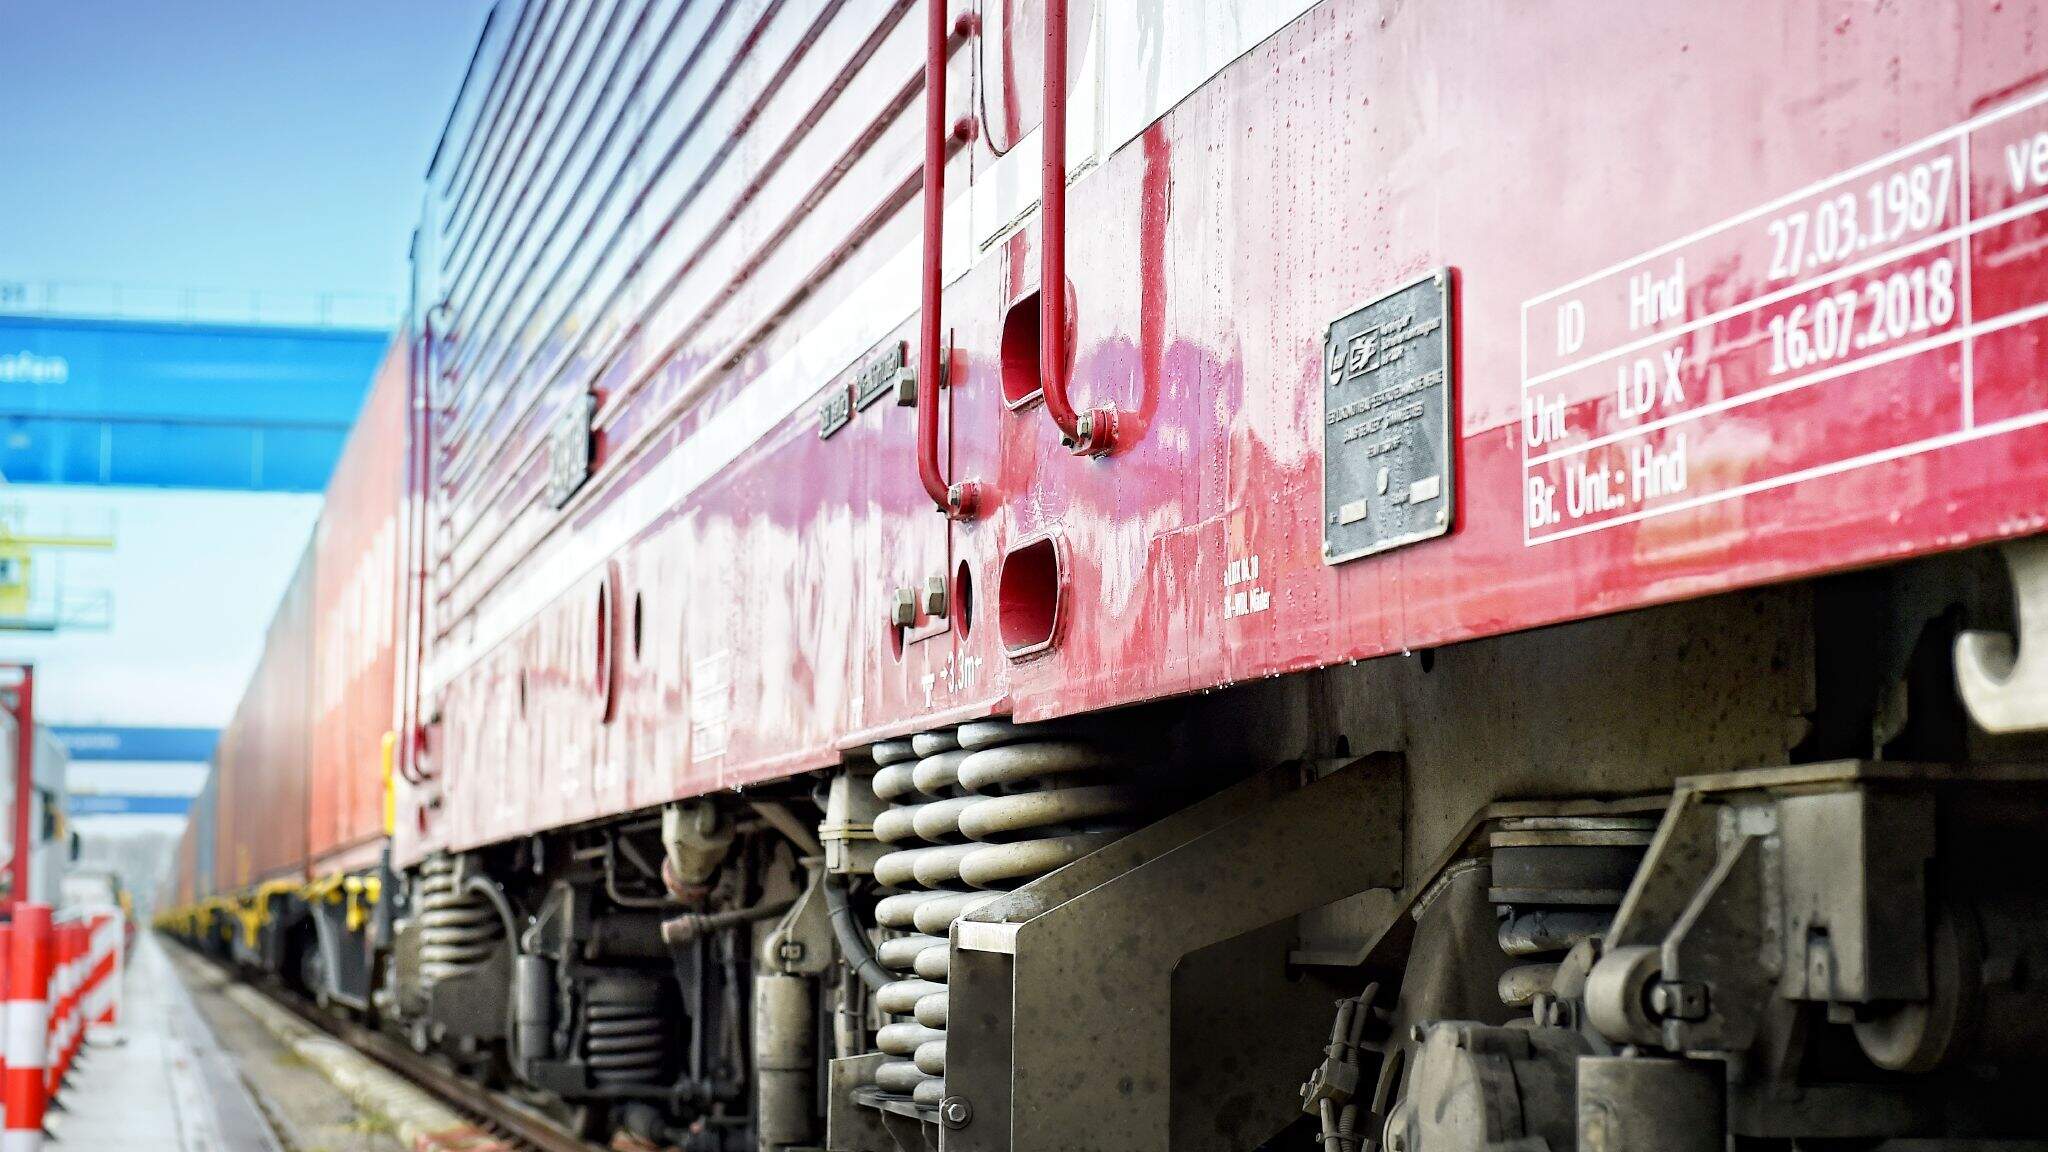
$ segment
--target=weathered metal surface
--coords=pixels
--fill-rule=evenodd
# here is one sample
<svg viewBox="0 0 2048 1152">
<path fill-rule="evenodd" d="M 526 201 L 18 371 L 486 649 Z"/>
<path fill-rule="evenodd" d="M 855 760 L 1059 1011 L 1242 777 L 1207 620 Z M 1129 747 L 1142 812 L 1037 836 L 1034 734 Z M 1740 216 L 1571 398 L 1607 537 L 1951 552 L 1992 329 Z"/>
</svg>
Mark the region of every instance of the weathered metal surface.
<svg viewBox="0 0 2048 1152">
<path fill-rule="evenodd" d="M 911 6 L 752 3 L 601 16 L 539 3 L 500 23 L 437 164 L 419 258 L 423 291 L 451 317 L 435 359 L 434 623 L 425 694 L 441 715 L 449 801 L 429 838 L 470 845 L 833 762 L 840 748 L 993 711 L 1039 719 L 2039 531 L 2048 465 L 2041 198 L 2033 147 L 2048 123 L 2026 37 L 2048 5 L 1936 3 L 1844 12 L 1825 0 L 1715 8 L 1605 0 L 1565 25 L 1499 4 L 1137 2 L 1074 12 L 1069 135 L 1074 404 L 1120 414 L 1114 455 L 1075 461 L 1033 404 L 1004 402 L 1004 317 L 1038 285 L 1032 149 L 1016 147 L 1035 63 L 1005 61 L 995 18 L 953 48 L 950 116 L 996 119 L 950 159 L 946 317 L 955 345 L 947 471 L 986 486 L 981 516 L 949 527 L 916 483 L 910 412 L 878 402 L 821 441 L 816 403 L 913 330 L 920 34 Z M 1446 537 L 1334 566 L 1323 563 L 1323 323 L 1430 270 L 1455 268 L 1455 516 Z M 1060 635 L 1028 661 L 1006 660 L 993 621 L 1001 557 L 1021 540 L 1059 538 L 1065 583 Z M 606 721 L 579 687 L 590 583 L 602 565 L 644 620 L 637 655 L 620 659 Z M 557 511 L 543 498 L 546 432 L 580 390 L 600 396 L 591 478 Z M 977 623 L 902 631 L 887 622 L 887 592 L 966 575 Z"/>
<path fill-rule="evenodd" d="M 1288 984 L 1284 962 L 1295 913 L 1360 889 L 1399 883 L 1400 839 L 1373 833 L 1401 819 L 1399 757 L 1377 755 L 1303 786 L 1300 766 L 1277 768 L 1160 821 L 963 917 L 954 927 L 946 1090 L 972 1106 L 973 1121 L 942 1136 L 943 1150 L 1239 1147 L 1256 1145 L 1297 1113 L 1295 1070 L 1281 1053 L 1313 1051 L 1328 1026 L 1331 991 L 1310 978 Z M 1224 1076 L 1212 1055 L 1227 1046 L 1238 1056 Z"/>
<path fill-rule="evenodd" d="M 311 717 L 313 744 L 307 800 L 307 848 L 316 871 L 374 866 L 384 831 L 383 755 L 385 735 L 393 730 L 397 660 L 397 603 L 401 586 L 400 526 L 406 445 L 405 408 L 410 361 L 406 342 L 400 339 L 387 351 L 338 463 L 315 532 L 314 657 Z"/>
<path fill-rule="evenodd" d="M 266 634 L 264 647 L 246 692 L 218 742 L 215 755 L 215 886 L 218 893 L 239 892 L 266 880 L 304 877 L 308 859 L 307 797 L 313 746 L 311 698 L 314 666 L 313 619 L 317 554 L 310 541 Z"/>
</svg>

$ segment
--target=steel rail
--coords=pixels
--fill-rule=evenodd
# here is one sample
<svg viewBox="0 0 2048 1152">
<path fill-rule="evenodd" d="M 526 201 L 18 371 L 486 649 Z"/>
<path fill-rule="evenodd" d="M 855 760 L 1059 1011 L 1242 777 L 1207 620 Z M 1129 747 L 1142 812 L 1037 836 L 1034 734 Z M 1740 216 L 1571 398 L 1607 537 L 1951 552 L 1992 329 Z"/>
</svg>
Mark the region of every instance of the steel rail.
<svg viewBox="0 0 2048 1152">
<path fill-rule="evenodd" d="M 339 1040 L 498 1134 L 525 1144 L 540 1152 L 607 1152 L 602 1146 L 583 1140 L 556 1124 L 530 1105 L 508 1095 L 483 1088 L 384 1033 L 325 1012 L 298 995 L 269 982 L 246 984 L 306 1023 Z"/>
</svg>

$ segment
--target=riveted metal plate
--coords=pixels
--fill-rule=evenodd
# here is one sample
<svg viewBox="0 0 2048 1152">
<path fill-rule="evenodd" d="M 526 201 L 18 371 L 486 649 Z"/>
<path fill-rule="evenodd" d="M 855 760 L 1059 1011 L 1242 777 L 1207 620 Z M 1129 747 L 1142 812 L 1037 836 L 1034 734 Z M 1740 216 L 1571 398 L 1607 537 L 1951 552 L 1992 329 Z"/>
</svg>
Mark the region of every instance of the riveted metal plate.
<svg viewBox="0 0 2048 1152">
<path fill-rule="evenodd" d="M 1454 522 L 1453 394 L 1451 275 L 1445 268 L 1395 290 L 1333 321 L 1326 330 L 1324 356 L 1324 560 L 1334 564 L 1443 535 Z"/>
<path fill-rule="evenodd" d="M 907 344 L 900 340 L 891 342 L 861 366 L 853 381 L 856 407 L 864 410 L 890 391 L 907 362 Z"/>
<path fill-rule="evenodd" d="M 594 443 L 593 423 L 598 404 L 596 396 L 584 394 L 572 399 L 549 434 L 547 455 L 548 469 L 545 493 L 549 506 L 558 509 L 566 505 L 589 477 Z"/>
<path fill-rule="evenodd" d="M 852 389 L 844 383 L 834 384 L 820 404 L 818 410 L 820 439 L 827 439 L 850 422 L 854 413 Z"/>
</svg>

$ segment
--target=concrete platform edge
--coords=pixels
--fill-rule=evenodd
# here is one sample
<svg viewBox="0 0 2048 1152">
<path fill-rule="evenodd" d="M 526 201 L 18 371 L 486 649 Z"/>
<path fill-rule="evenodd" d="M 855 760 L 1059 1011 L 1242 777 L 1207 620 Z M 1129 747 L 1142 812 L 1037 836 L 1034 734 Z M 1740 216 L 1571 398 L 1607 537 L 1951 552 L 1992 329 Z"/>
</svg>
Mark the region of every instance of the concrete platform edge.
<svg viewBox="0 0 2048 1152">
<path fill-rule="evenodd" d="M 227 985 L 223 995 L 252 1016 L 283 1045 L 324 1077 L 357 1105 L 390 1125 L 404 1145 L 416 1152 L 502 1152 L 503 1142 L 478 1127 L 474 1122 L 376 1062 L 310 1026 L 251 987 L 237 982 L 208 961 L 186 954 L 185 961 L 219 973 Z"/>
</svg>

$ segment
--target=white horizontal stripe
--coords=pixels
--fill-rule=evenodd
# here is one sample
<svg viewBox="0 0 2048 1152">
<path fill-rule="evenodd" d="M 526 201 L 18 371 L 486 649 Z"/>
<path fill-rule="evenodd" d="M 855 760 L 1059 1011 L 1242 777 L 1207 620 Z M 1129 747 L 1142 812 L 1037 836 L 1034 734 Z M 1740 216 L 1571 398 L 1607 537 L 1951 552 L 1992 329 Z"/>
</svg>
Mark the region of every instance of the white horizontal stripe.
<svg viewBox="0 0 2048 1152">
<path fill-rule="evenodd" d="M 47 1005 L 37 1001 L 11 1001 L 6 1005 L 5 1038 L 4 1049 L 6 1064 L 9 1069 L 45 1068 L 45 1045 L 49 1021 Z"/>
</svg>

